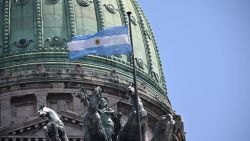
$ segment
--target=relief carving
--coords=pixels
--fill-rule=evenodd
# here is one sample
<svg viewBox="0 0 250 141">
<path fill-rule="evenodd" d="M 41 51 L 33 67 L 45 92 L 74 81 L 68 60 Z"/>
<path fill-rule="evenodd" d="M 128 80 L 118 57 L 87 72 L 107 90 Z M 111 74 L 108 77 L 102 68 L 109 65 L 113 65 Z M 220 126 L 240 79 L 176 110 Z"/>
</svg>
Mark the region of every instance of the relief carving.
<svg viewBox="0 0 250 141">
<path fill-rule="evenodd" d="M 33 42 L 33 40 L 29 40 L 22 38 L 24 39 L 20 39 L 19 41 L 13 43 L 18 47 L 20 48 L 24 48 L 28 47 L 31 42 Z"/>
<path fill-rule="evenodd" d="M 71 72 L 74 74 L 83 74 L 84 73 L 84 69 L 80 66 L 82 65 L 77 64 L 77 66 L 76 64 L 74 68 Z"/>
<path fill-rule="evenodd" d="M 59 0 L 47 0 L 52 4 L 56 4 Z"/>
<path fill-rule="evenodd" d="M 115 69 L 112 69 L 110 72 L 109 79 L 110 81 L 115 82 L 119 82 L 119 77 Z"/>
<path fill-rule="evenodd" d="M 28 3 L 30 1 L 28 0 L 15 0 L 16 4 L 23 6 L 24 5 Z"/>
<path fill-rule="evenodd" d="M 108 11 L 113 14 L 115 14 L 117 10 L 117 8 L 116 10 L 112 4 L 106 4 L 108 5 L 104 4 L 105 8 L 106 6 L 107 11 Z"/>
<path fill-rule="evenodd" d="M 77 0 L 77 3 L 81 6 L 85 7 L 89 6 L 90 1 L 88 0 Z"/>
<path fill-rule="evenodd" d="M 44 66 L 42 64 L 38 64 L 34 69 L 32 72 L 34 74 L 44 74 L 46 72 Z"/>
<path fill-rule="evenodd" d="M 61 39 L 60 37 L 56 36 L 55 37 L 46 39 L 46 41 L 48 41 L 51 46 L 59 46 L 63 45 L 64 42 L 66 42 L 66 39 Z"/>
</svg>

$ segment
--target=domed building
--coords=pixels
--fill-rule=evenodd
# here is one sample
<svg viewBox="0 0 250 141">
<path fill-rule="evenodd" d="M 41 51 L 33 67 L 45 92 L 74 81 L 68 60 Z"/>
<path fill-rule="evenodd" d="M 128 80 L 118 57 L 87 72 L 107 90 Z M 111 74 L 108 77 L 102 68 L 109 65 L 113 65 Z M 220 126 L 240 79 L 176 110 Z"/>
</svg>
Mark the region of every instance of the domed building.
<svg viewBox="0 0 250 141">
<path fill-rule="evenodd" d="M 69 42 L 74 35 L 83 35 L 92 34 L 109 27 L 124 25 L 128 25 L 127 11 L 132 11 L 132 27 L 137 69 L 138 89 L 138 93 L 141 98 L 145 108 L 148 112 L 148 138 L 152 138 L 152 131 L 156 123 L 162 115 L 171 114 L 175 114 L 168 99 L 165 80 L 155 38 L 149 23 L 136 0 L 0 0 L 0 16 L 1 20 L 0 25 L 0 137 L 1 141 L 44 141 L 45 137 L 42 127 L 47 122 L 37 116 L 37 106 L 44 104 L 60 113 L 65 124 L 66 131 L 70 141 L 83 141 L 82 118 L 86 110 L 86 108 L 74 94 L 82 87 L 90 91 L 96 86 L 101 86 L 104 90 L 103 95 L 108 98 L 111 107 L 124 115 L 122 117 L 125 121 L 131 109 L 131 104 L 126 96 L 125 88 L 133 80 L 131 60 L 129 55 L 120 55 L 104 57 L 92 55 L 72 61 L 68 57 L 67 42 Z M 180 116 L 176 115 L 176 121 L 180 123 L 177 135 L 179 141 L 185 141 L 183 123 Z"/>
</svg>

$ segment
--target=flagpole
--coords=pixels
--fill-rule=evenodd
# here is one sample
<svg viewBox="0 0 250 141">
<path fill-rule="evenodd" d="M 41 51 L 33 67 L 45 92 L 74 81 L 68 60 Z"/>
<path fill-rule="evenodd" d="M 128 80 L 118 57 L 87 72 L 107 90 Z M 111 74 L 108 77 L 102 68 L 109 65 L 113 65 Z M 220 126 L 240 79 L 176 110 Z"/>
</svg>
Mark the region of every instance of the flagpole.
<svg viewBox="0 0 250 141">
<path fill-rule="evenodd" d="M 128 12 L 127 13 L 129 21 L 129 25 L 130 39 L 131 44 L 132 48 L 132 56 L 133 70 L 133 74 L 134 88 L 134 92 L 136 99 L 136 113 L 137 121 L 137 125 L 139 132 L 139 141 L 142 141 L 141 123 L 140 119 L 139 110 L 139 103 L 138 98 L 137 79 L 136 71 L 135 60 L 135 53 L 133 45 L 132 31 L 131 24 L 131 13 L 130 11 Z"/>
</svg>

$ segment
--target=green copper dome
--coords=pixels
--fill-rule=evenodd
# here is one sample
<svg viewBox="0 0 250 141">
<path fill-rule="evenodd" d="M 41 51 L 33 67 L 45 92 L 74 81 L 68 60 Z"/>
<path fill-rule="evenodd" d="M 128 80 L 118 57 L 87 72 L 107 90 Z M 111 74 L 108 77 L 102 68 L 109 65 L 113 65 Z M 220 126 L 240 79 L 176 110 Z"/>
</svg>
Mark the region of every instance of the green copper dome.
<svg viewBox="0 0 250 141">
<path fill-rule="evenodd" d="M 141 81 L 148 81 L 151 86 L 162 95 L 166 95 L 166 88 L 159 56 L 159 54 L 153 33 L 149 24 L 137 2 L 134 0 L 129 1 L 119 0 L 95 0 L 91 1 L 87 0 L 69 0 L 65 1 L 61 0 L 38 0 L 34 1 L 30 0 L 4 0 L 0 2 L 2 8 L 0 12 L 2 18 L 0 34 L 1 36 L 0 45 L 1 67 L 2 71 L 8 71 L 14 75 L 19 72 L 32 69 L 38 64 L 44 65 L 45 69 L 68 68 L 77 63 L 87 68 L 94 68 L 101 71 L 106 71 L 110 69 L 116 69 L 120 74 L 124 74 L 131 78 L 130 57 L 125 55 L 108 57 L 94 56 L 83 58 L 77 61 L 70 61 L 67 56 L 68 54 L 66 43 L 71 40 L 71 37 L 75 35 L 82 35 L 91 34 L 108 27 L 123 25 L 128 24 L 128 18 L 126 14 L 127 10 L 132 12 L 132 29 L 133 31 L 135 52 L 137 60 L 137 64 L 139 69 Z"/>
</svg>

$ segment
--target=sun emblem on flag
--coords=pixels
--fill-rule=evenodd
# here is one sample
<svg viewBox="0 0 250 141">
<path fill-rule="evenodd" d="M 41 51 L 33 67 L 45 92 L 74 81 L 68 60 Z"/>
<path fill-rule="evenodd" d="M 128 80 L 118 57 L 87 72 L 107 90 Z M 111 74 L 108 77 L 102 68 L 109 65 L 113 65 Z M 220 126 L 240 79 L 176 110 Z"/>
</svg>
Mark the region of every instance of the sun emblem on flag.
<svg viewBox="0 0 250 141">
<path fill-rule="evenodd" d="M 96 39 L 95 42 L 96 45 L 99 45 L 101 41 L 99 40 L 101 39 Z"/>
</svg>

